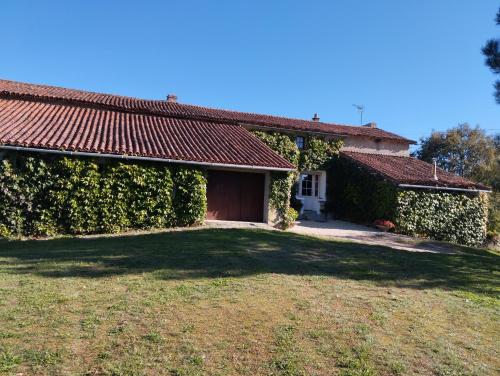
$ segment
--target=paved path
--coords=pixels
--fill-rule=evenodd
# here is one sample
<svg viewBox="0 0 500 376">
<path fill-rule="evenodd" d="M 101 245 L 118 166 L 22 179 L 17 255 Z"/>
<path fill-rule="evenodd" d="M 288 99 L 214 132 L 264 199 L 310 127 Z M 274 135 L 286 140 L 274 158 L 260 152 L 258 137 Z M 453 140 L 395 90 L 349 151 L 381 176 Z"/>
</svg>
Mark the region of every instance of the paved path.
<svg viewBox="0 0 500 376">
<path fill-rule="evenodd" d="M 338 220 L 330 220 L 327 222 L 321 222 L 305 220 L 299 220 L 296 225 L 286 231 L 290 232 L 305 235 L 315 236 L 323 238 L 334 238 L 367 244 L 379 245 L 401 250 L 416 252 L 445 253 L 450 254 L 458 252 L 451 244 L 416 238 L 398 234 L 382 232 L 374 228 Z M 272 227 L 264 223 L 224 221 L 214 220 L 207 220 L 203 227 L 214 228 L 250 228 L 270 230 L 277 230 Z"/>
<path fill-rule="evenodd" d="M 403 235 L 391 233 L 386 233 L 373 228 L 338 220 L 330 220 L 327 222 L 321 222 L 301 220 L 294 226 L 286 231 L 300 234 L 343 239 L 356 242 L 386 246 L 397 249 L 415 252 L 450 253 L 454 253 L 457 251 L 449 244 L 429 240 L 414 238 Z"/>
</svg>

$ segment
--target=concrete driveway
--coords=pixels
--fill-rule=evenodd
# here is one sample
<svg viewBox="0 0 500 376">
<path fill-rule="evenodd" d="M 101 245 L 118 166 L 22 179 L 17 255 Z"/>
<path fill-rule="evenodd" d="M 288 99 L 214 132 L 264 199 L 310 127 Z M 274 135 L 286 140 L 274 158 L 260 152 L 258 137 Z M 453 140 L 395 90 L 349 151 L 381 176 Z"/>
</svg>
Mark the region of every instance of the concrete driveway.
<svg viewBox="0 0 500 376">
<path fill-rule="evenodd" d="M 355 224 L 348 222 L 337 220 L 330 220 L 327 222 L 321 222 L 306 220 L 299 220 L 296 225 L 285 231 L 288 232 L 325 238 L 333 238 L 366 244 L 380 245 L 406 251 L 419 252 L 445 253 L 449 254 L 458 252 L 451 244 L 423 239 L 415 238 L 403 235 L 382 232 L 374 228 Z M 203 227 L 214 228 L 246 228 L 270 230 L 277 230 L 265 223 L 243 222 L 212 220 L 206 220 Z"/>
<path fill-rule="evenodd" d="M 355 224 L 338 220 L 330 220 L 326 222 L 321 222 L 305 220 L 301 220 L 294 226 L 286 231 L 299 234 L 330 238 L 342 239 L 360 243 L 380 245 L 402 250 L 416 252 L 449 253 L 456 253 L 457 251 L 451 244 L 416 238 L 398 234 L 383 232 L 375 228 Z"/>
</svg>

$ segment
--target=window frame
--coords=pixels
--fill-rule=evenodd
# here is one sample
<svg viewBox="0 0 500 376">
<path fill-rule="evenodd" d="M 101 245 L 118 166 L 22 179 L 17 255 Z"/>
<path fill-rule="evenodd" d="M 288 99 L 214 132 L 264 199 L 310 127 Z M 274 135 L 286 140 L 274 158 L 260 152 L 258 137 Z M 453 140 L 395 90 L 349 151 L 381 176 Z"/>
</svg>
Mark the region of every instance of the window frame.
<svg viewBox="0 0 500 376">
<path fill-rule="evenodd" d="M 300 191 L 302 197 L 314 197 L 314 174 L 303 174 L 301 178 Z"/>
<path fill-rule="evenodd" d="M 295 137 L 295 143 L 296 145 L 299 150 L 304 150 L 305 148 L 305 137 L 299 135 Z"/>
</svg>

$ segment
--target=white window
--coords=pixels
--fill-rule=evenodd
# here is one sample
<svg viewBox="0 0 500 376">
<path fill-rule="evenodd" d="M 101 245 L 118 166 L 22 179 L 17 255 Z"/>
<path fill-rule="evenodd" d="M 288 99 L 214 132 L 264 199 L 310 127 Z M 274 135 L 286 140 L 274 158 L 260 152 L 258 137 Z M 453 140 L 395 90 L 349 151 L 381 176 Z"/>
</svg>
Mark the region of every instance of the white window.
<svg viewBox="0 0 500 376">
<path fill-rule="evenodd" d="M 310 174 L 305 174 L 307 175 L 302 175 L 301 186 L 301 195 L 305 197 L 309 197 L 313 196 L 313 183 L 314 175 Z"/>
<path fill-rule="evenodd" d="M 319 197 L 320 189 L 320 174 L 301 174 L 300 183 L 300 195 L 303 197 Z"/>
<path fill-rule="evenodd" d="M 301 136 L 297 136 L 295 142 L 296 142 L 296 146 L 301 150 L 304 149 L 305 144 L 305 140 L 304 137 Z"/>
</svg>

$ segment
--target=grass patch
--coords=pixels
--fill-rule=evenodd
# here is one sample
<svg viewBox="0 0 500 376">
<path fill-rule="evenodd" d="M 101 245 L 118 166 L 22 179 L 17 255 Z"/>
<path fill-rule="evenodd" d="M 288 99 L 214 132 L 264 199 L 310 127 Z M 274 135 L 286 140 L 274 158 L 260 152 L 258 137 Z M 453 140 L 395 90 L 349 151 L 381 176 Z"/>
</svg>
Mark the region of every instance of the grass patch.
<svg viewBox="0 0 500 376">
<path fill-rule="evenodd" d="M 287 233 L 252 230 L 213 230 L 192 231 L 106 237 L 66 238 L 38 241 L 0 241 L 0 374 L 54 374 L 177 375 L 313 375 L 494 374 L 500 368 L 498 338 L 500 275 L 499 257 L 496 253 L 459 246 L 455 254 L 412 253 L 382 247 L 320 239 Z"/>
</svg>

